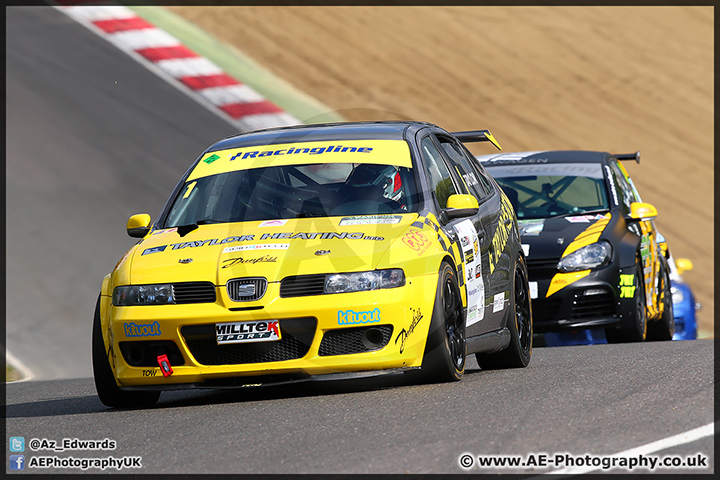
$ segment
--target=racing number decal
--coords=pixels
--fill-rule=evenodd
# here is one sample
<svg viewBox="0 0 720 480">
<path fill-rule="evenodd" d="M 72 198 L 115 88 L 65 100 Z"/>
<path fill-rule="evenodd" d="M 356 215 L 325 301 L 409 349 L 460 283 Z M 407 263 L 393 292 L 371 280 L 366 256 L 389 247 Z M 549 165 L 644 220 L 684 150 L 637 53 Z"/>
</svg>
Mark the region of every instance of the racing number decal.
<svg viewBox="0 0 720 480">
<path fill-rule="evenodd" d="M 430 241 L 422 232 L 418 230 L 407 232 L 402 239 L 403 243 L 412 249 L 418 252 L 418 256 L 425 252 L 430 246 Z"/>
</svg>

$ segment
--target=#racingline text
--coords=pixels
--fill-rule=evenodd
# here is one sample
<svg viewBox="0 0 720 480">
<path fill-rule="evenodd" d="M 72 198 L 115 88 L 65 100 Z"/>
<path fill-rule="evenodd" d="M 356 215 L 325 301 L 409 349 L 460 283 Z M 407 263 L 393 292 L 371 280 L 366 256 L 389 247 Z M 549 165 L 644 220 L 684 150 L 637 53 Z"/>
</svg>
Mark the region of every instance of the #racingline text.
<svg viewBox="0 0 720 480">
<path fill-rule="evenodd" d="M 566 453 L 553 455 L 545 454 L 530 454 L 526 456 L 514 455 L 486 455 L 474 456 L 467 453 L 461 455 L 458 460 L 460 466 L 467 470 L 475 467 L 479 469 L 528 468 L 546 467 L 559 468 L 589 467 L 596 469 L 608 470 L 617 468 L 628 470 L 639 468 L 653 470 L 657 468 L 708 468 L 708 456 L 699 453 L 686 456 L 673 455 L 663 456 L 646 455 L 626 456 L 608 456 L 587 454 L 583 455 L 574 455 Z"/>
</svg>

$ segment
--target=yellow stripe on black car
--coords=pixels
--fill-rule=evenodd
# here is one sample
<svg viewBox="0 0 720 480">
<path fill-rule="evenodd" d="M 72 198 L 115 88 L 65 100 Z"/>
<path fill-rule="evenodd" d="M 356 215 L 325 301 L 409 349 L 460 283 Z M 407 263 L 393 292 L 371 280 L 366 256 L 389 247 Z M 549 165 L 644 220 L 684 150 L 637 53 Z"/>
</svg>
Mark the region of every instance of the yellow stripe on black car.
<svg viewBox="0 0 720 480">
<path fill-rule="evenodd" d="M 593 243 L 597 242 L 608 223 L 612 215 L 608 213 L 601 219 L 591 225 L 577 236 L 566 248 L 561 257 L 562 258 L 577 250 Z M 578 272 L 560 273 L 555 274 L 551 281 L 546 297 L 549 297 L 558 291 L 588 275 L 591 270 L 583 270 Z"/>
</svg>

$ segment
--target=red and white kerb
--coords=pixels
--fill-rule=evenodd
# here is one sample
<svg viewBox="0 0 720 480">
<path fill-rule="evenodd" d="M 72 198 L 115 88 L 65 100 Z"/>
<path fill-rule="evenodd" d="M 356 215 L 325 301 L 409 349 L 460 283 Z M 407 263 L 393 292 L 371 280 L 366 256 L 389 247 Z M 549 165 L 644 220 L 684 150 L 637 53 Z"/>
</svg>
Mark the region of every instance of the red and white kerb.
<svg viewBox="0 0 720 480">
<path fill-rule="evenodd" d="M 301 124 L 299 120 L 262 96 L 249 86 L 238 81 L 223 71 L 220 67 L 183 45 L 178 39 L 138 16 L 130 9 L 108 1 L 78 0 L 56 0 L 55 7 L 80 23 L 86 26 L 135 58 L 142 63 L 148 62 L 167 75 L 161 75 L 192 95 L 197 95 L 203 104 L 217 111 L 242 131 L 246 131 L 279 126 Z"/>
</svg>

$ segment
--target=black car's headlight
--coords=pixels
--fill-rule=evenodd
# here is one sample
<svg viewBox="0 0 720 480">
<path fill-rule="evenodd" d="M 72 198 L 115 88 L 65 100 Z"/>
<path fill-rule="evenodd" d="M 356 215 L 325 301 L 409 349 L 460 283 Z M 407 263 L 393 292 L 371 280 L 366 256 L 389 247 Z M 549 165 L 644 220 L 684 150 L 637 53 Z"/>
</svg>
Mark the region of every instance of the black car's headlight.
<svg viewBox="0 0 720 480">
<path fill-rule="evenodd" d="M 381 270 L 327 275 L 324 290 L 325 293 L 343 293 L 400 287 L 405 284 L 405 278 L 403 270 L 399 269 L 390 269 L 388 270 Z"/>
<path fill-rule="evenodd" d="M 160 284 L 158 285 L 142 285 L 120 286 L 115 288 L 113 294 L 113 306 L 152 305 L 175 304 L 173 286 L 169 284 Z"/>
<path fill-rule="evenodd" d="M 612 248 L 609 242 L 605 241 L 600 241 L 581 248 L 562 258 L 558 264 L 558 269 L 562 272 L 571 272 L 584 270 L 601 267 L 607 265 L 612 257 Z"/>
</svg>

